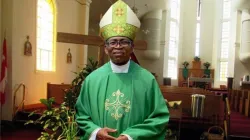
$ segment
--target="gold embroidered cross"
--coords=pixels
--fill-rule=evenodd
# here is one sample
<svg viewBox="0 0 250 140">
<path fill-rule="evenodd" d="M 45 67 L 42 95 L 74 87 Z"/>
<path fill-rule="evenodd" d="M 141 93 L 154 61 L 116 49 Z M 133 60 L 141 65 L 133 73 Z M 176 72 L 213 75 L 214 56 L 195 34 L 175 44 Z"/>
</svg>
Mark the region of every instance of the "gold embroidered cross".
<svg viewBox="0 0 250 140">
<path fill-rule="evenodd" d="M 108 110 L 113 111 L 115 112 L 111 112 L 111 116 L 115 118 L 117 120 L 122 117 L 123 114 L 122 114 L 125 110 L 125 112 L 129 112 L 130 108 L 130 101 L 127 100 L 127 101 L 122 102 L 121 98 L 125 97 L 124 96 L 124 94 L 119 91 L 121 90 L 118 90 L 111 95 L 114 97 L 116 97 L 115 101 L 111 103 L 110 104 L 110 100 L 108 99 L 106 99 L 105 104 L 105 110 Z M 123 108 L 125 109 L 122 109 Z"/>
<path fill-rule="evenodd" d="M 118 32 L 118 34 L 124 31 L 124 29 L 119 25 L 117 26 L 113 29 L 117 34 Z"/>
<path fill-rule="evenodd" d="M 115 13 L 117 16 L 121 16 L 125 13 L 124 12 L 122 8 L 117 8 L 115 12 Z"/>
</svg>

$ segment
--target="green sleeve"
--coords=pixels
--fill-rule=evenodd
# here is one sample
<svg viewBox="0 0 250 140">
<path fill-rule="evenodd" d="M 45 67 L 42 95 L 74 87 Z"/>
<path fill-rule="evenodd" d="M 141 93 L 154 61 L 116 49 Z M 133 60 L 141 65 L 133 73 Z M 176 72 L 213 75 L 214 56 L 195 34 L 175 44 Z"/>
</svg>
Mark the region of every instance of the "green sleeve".
<svg viewBox="0 0 250 140">
<path fill-rule="evenodd" d="M 142 124 L 138 124 L 130 127 L 123 132 L 122 134 L 126 134 L 130 136 L 133 140 L 162 140 L 164 139 L 167 127 L 167 124 L 169 120 L 169 112 L 166 104 L 162 94 L 157 83 L 155 79 L 154 79 L 151 87 L 149 90 L 151 97 L 152 97 L 150 103 L 151 101 L 152 108 L 150 108 L 151 112 L 146 118 Z"/>
<path fill-rule="evenodd" d="M 86 78 L 81 89 L 81 91 L 76 103 L 75 107 L 76 109 L 76 121 L 80 129 L 84 132 L 84 136 L 82 136 L 82 139 L 89 139 L 89 138 L 94 130 L 100 127 L 93 123 L 90 116 L 90 106 L 89 102 L 88 85 L 88 81 Z"/>
</svg>

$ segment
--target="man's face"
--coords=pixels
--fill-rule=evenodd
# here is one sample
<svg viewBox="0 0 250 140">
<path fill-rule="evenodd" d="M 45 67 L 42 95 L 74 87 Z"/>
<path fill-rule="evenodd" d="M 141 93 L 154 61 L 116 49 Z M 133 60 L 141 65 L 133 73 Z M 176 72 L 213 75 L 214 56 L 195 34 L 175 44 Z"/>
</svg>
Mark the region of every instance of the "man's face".
<svg viewBox="0 0 250 140">
<path fill-rule="evenodd" d="M 133 51 L 133 42 L 129 39 L 126 37 L 112 37 L 106 41 L 105 53 L 109 56 L 112 62 L 117 65 L 123 65 L 127 63 L 130 58 L 130 55 Z"/>
</svg>

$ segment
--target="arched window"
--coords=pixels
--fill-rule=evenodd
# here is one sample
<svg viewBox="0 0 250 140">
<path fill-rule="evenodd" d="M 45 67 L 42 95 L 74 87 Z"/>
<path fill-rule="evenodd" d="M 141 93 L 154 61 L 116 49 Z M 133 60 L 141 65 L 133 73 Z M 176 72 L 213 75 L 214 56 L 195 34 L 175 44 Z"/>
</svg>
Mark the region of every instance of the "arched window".
<svg viewBox="0 0 250 140">
<path fill-rule="evenodd" d="M 55 5 L 54 0 L 37 0 L 37 39 L 36 46 L 37 44 L 36 51 L 36 70 L 41 71 L 55 71 L 55 43 L 56 33 L 56 18 Z"/>
</svg>

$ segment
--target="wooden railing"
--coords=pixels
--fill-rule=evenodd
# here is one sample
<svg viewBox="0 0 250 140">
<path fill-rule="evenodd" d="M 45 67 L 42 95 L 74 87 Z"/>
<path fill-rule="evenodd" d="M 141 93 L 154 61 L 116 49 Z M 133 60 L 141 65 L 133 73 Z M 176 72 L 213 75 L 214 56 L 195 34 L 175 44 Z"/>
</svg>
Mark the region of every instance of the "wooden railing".
<svg viewBox="0 0 250 140">
<path fill-rule="evenodd" d="M 22 82 L 21 85 L 20 83 L 14 92 L 13 107 L 12 119 L 13 117 L 14 119 L 14 117 L 16 114 L 20 109 L 23 110 L 24 110 L 25 95 L 25 91 L 26 87 Z M 22 94 L 23 92 L 22 97 L 23 95 L 21 103 L 16 107 L 16 96 L 17 92 L 22 88 L 20 87 L 23 87 L 23 91 Z"/>
</svg>

